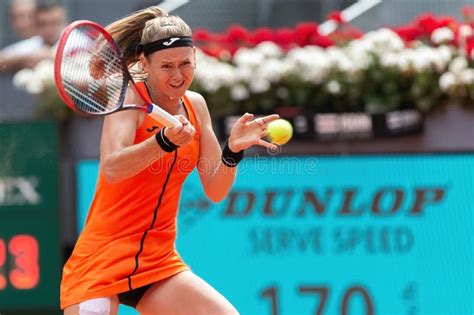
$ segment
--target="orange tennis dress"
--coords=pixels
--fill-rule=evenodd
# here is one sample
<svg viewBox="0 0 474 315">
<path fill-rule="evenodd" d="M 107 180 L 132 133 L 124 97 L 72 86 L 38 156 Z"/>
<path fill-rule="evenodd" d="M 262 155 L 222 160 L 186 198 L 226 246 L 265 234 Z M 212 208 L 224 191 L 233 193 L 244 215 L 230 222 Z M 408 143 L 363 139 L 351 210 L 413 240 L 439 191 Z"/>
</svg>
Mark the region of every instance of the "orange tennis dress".
<svg viewBox="0 0 474 315">
<path fill-rule="evenodd" d="M 85 226 L 75 246 L 74 251 L 64 267 L 60 291 L 61 309 L 89 299 L 111 296 L 147 285 L 172 276 L 189 268 L 180 257 L 175 248 L 177 212 L 183 182 L 196 165 L 199 157 L 199 145 L 200 129 L 195 110 L 187 97 L 182 97 L 190 122 L 196 129 L 195 138 L 185 146 L 154 160 L 151 156 L 149 167 L 132 177 L 121 182 L 112 184 L 107 182 L 100 170 L 95 194 Z M 156 134 L 163 126 L 146 114 L 143 124 L 136 130 L 135 143 L 139 143 Z M 148 95 L 144 84 L 139 83 L 138 88 Z"/>
</svg>

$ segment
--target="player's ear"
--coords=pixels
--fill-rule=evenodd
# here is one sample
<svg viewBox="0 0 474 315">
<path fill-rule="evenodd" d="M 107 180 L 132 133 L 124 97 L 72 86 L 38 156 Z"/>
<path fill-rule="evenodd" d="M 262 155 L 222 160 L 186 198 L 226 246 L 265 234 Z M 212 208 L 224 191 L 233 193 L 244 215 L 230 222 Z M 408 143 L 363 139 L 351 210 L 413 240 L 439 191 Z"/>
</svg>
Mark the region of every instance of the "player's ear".
<svg viewBox="0 0 474 315">
<path fill-rule="evenodd" d="M 145 71 L 143 72 L 148 73 L 148 65 L 149 67 L 148 63 L 147 58 L 145 58 L 143 53 L 141 53 L 139 58 L 141 69 L 142 67 L 142 71 Z"/>
<path fill-rule="evenodd" d="M 194 63 L 194 67 L 195 69 L 197 64 L 196 59 L 196 47 L 193 46 L 192 49 L 193 47 L 193 57 Z"/>
</svg>

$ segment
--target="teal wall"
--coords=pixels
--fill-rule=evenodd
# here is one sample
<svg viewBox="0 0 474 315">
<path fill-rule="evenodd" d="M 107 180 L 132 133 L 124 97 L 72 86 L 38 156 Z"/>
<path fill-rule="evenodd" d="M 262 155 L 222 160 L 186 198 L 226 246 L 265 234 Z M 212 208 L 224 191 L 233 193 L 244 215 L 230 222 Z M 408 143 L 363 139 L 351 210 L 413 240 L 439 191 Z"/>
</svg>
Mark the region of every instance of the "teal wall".
<svg viewBox="0 0 474 315">
<path fill-rule="evenodd" d="M 324 314 L 398 314 L 472 314 L 474 307 L 474 272 L 473 255 L 474 155 L 446 155 L 323 157 L 295 157 L 247 158 L 242 163 L 232 191 L 226 200 L 218 204 L 209 203 L 204 195 L 196 173 L 191 174 L 184 186 L 181 200 L 177 246 L 182 256 L 192 269 L 222 293 L 244 314 L 315 314 L 318 308 Z M 94 190 L 97 172 L 97 161 L 84 161 L 77 166 L 79 223 L 84 221 Z"/>
</svg>

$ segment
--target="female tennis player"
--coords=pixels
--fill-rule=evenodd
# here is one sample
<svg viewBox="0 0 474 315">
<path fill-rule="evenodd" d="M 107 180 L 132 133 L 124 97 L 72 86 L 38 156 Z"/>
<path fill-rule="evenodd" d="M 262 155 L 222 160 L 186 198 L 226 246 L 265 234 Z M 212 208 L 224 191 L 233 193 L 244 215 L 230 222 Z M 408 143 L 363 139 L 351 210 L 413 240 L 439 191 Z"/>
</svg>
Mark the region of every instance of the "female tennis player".
<svg viewBox="0 0 474 315">
<path fill-rule="evenodd" d="M 275 145 L 263 140 L 268 122 L 278 119 L 278 114 L 256 119 L 246 112 L 233 127 L 228 140 L 222 150 L 212 129 L 210 115 L 204 99 L 197 93 L 188 91 L 196 65 L 191 29 L 179 17 L 171 16 L 158 7 L 150 7 L 122 19 L 106 27 L 124 52 L 127 65 L 138 65 L 144 79 L 136 85 L 153 102 L 177 118 L 181 123 L 174 127 L 164 127 L 150 116 L 138 110 L 119 111 L 104 118 L 100 152 L 100 171 L 96 191 L 84 229 L 63 271 L 61 287 L 61 306 L 65 314 L 96 315 L 117 314 L 119 302 L 134 307 L 142 314 L 204 314 L 239 314 L 230 302 L 207 283 L 192 272 L 179 255 L 175 247 L 178 204 L 183 182 L 189 173 L 197 166 L 204 190 L 209 199 L 217 203 L 226 197 L 233 183 L 238 163 L 242 159 L 244 150 L 254 145 L 275 149 Z M 131 89 L 127 93 L 125 102 L 130 105 L 141 101 Z"/>
</svg>

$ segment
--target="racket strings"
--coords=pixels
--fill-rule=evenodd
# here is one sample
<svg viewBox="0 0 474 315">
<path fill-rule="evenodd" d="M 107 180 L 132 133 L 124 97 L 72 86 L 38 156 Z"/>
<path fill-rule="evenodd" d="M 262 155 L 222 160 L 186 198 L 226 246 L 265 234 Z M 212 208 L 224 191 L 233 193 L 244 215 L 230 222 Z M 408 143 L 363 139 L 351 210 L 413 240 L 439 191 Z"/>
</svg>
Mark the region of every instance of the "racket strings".
<svg viewBox="0 0 474 315">
<path fill-rule="evenodd" d="M 126 81 L 123 75 L 120 56 L 111 43 L 106 40 L 98 30 L 88 26 L 82 26 L 73 30 L 70 34 L 63 52 L 63 57 L 61 65 L 61 78 L 66 91 L 78 110 L 91 114 L 100 114 L 110 112 L 115 110 L 119 107 L 123 100 L 126 87 Z"/>
</svg>

